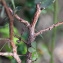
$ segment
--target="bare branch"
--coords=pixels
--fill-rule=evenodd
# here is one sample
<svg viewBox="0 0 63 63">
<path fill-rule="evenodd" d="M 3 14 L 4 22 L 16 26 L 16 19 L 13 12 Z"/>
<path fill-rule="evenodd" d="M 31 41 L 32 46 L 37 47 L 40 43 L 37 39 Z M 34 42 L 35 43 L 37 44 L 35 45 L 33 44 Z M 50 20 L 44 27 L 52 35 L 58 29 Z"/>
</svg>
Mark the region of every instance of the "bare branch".
<svg viewBox="0 0 63 63">
<path fill-rule="evenodd" d="M 3 56 L 13 56 L 13 53 L 7 52 L 0 52 L 0 55 Z"/>
<path fill-rule="evenodd" d="M 36 12 L 33 18 L 31 25 L 31 27 L 35 28 L 37 22 L 42 9 L 41 8 L 39 2 L 36 6 Z"/>
<path fill-rule="evenodd" d="M 35 27 L 37 22 L 42 9 L 41 10 L 40 4 L 39 2 L 36 6 L 36 12 L 34 16 L 31 24 L 29 28 L 29 38 L 27 43 L 29 43 L 29 44 L 35 40 L 35 35 L 34 37 L 35 33 Z"/>
<path fill-rule="evenodd" d="M 16 14 L 14 14 L 15 18 L 17 18 L 19 22 L 21 22 L 25 24 L 27 26 L 31 25 L 30 24 L 29 22 L 21 18 Z M 13 12 L 11 8 L 9 8 L 10 11 L 13 15 Z"/>
<path fill-rule="evenodd" d="M 9 52 L 0 52 L 0 56 L 14 56 L 14 54 Z M 24 55 L 18 55 L 21 56 L 26 56 Z"/>
<path fill-rule="evenodd" d="M 17 53 L 17 48 L 13 41 L 13 36 L 14 32 L 13 29 L 13 23 L 14 19 L 12 15 L 9 10 L 8 6 L 6 4 L 5 0 L 1 0 L 2 3 L 6 11 L 10 21 L 9 23 L 9 27 L 10 37 L 10 43 L 12 47 L 13 51 L 13 56 L 16 60 L 18 63 L 21 63 L 21 61 Z"/>
<path fill-rule="evenodd" d="M 63 24 L 63 20 L 62 22 L 57 22 L 59 23 L 54 24 L 47 28 L 43 30 L 38 31 L 40 32 L 35 33 L 35 36 L 37 36 L 43 33 L 44 32 L 45 32 L 54 28 L 58 26 Z"/>
</svg>

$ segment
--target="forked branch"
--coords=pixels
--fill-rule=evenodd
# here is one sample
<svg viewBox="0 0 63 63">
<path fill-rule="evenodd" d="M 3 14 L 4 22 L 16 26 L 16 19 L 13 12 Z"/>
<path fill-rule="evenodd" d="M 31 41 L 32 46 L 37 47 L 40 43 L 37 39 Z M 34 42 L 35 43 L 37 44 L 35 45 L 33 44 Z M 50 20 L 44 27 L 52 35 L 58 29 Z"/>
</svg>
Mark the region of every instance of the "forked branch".
<svg viewBox="0 0 63 63">
<path fill-rule="evenodd" d="M 30 26 L 30 23 L 27 21 L 21 18 L 16 14 L 14 14 L 15 18 L 19 20 L 18 21 L 26 25 L 26 26 Z M 13 12 L 11 8 L 9 8 L 10 11 L 13 15 Z"/>
</svg>

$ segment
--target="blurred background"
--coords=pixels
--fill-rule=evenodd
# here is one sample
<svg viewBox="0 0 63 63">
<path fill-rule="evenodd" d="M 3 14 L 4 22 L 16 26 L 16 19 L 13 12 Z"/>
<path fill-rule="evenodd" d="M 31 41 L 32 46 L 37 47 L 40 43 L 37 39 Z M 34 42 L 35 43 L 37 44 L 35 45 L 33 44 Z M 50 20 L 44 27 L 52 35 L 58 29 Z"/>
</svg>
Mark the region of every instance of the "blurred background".
<svg viewBox="0 0 63 63">
<path fill-rule="evenodd" d="M 36 10 L 36 3 L 42 2 L 41 3 L 41 7 L 46 8 L 43 10 L 42 11 L 39 17 L 38 21 L 36 25 L 36 29 L 35 31 L 37 32 L 41 30 L 51 26 L 51 25 L 56 23 L 59 22 L 63 21 L 63 0 L 55 0 L 57 1 L 53 0 L 6 0 L 7 5 L 13 9 L 14 11 L 14 13 L 18 14 L 20 17 L 26 20 L 31 23 L 33 17 Z M 35 40 L 37 48 L 36 46 L 36 48 L 38 57 L 37 57 L 33 55 L 32 59 L 37 61 L 33 61 L 33 63 L 63 63 L 63 25 L 61 25 L 55 28 L 50 31 L 45 32 L 37 37 L 36 38 Z M 0 4 L 0 51 L 3 52 L 7 52 L 5 51 L 12 52 L 11 46 L 8 45 L 10 45 L 8 41 L 1 39 L 2 38 L 8 38 L 9 36 L 9 23 L 8 25 L 9 20 L 5 12 L 5 11 L 4 7 Z M 23 24 L 21 23 L 15 18 L 14 23 L 14 33 L 21 37 L 22 39 L 26 41 L 28 36 L 28 31 L 27 27 Z M 24 53 L 25 55 L 27 51 L 27 47 L 26 44 L 23 43 L 23 41 L 19 41 L 19 39 L 15 37 L 14 36 L 14 41 L 17 46 L 18 50 L 18 54 L 22 54 L 24 55 L 19 57 L 22 59 L 23 63 L 25 63 L 25 58 Z M 0 63 L 16 63 L 16 61 L 12 58 L 14 57 L 7 56 L 9 57 L 4 57 L 0 56 Z"/>
</svg>

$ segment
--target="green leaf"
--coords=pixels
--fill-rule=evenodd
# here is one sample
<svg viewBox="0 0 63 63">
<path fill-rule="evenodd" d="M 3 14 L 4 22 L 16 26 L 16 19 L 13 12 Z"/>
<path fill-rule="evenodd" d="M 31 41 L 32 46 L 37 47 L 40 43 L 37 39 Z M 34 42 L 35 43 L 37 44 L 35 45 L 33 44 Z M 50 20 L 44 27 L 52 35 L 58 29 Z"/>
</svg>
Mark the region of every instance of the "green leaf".
<svg viewBox="0 0 63 63">
<path fill-rule="evenodd" d="M 16 42 L 18 39 L 19 38 L 13 37 L 14 43 L 17 44 L 17 42 Z"/>
<path fill-rule="evenodd" d="M 2 9 L 2 10 L 0 14 L 0 17 L 3 18 L 5 17 L 5 11 L 3 6 Z"/>
<path fill-rule="evenodd" d="M 26 0 L 28 1 L 24 4 L 29 7 L 33 7 L 34 5 L 34 0 Z"/>
<path fill-rule="evenodd" d="M 33 52 L 32 55 L 31 60 L 34 61 L 38 58 L 38 56 L 37 52 Z"/>
<path fill-rule="evenodd" d="M 5 56 L 9 59 L 12 60 L 13 57 L 11 56 Z"/>
<path fill-rule="evenodd" d="M 14 10 L 15 9 L 15 5 L 14 0 L 11 0 L 11 2 L 13 6 Z"/>
<path fill-rule="evenodd" d="M 24 32 L 24 34 L 20 37 L 23 37 L 24 40 L 27 40 L 28 38 L 28 32 Z"/>
<path fill-rule="evenodd" d="M 42 10 L 42 13 L 46 14 L 48 12 L 46 10 Z M 40 36 L 43 38 L 43 36 L 41 34 Z"/>
<path fill-rule="evenodd" d="M 18 53 L 21 54 L 26 54 L 27 52 L 27 47 L 22 41 L 19 46 L 18 44 Z"/>
<path fill-rule="evenodd" d="M 5 38 L 9 37 L 9 24 L 6 24 L 4 27 L 0 28 L 0 33 L 2 33 L 3 38 Z M 15 34 L 19 35 L 18 31 L 14 26 L 14 34 Z M 15 37 L 13 38 L 15 43 L 17 42 L 15 41 L 19 39 Z"/>
<path fill-rule="evenodd" d="M 36 44 L 37 46 L 36 42 L 32 42 L 31 45 L 32 47 L 36 49 Z"/>
<path fill-rule="evenodd" d="M 15 59 L 12 58 L 11 63 L 17 63 Z"/>
<path fill-rule="evenodd" d="M 36 51 L 37 50 L 32 47 L 31 47 L 27 49 L 29 50 L 27 51 L 31 52 L 31 53 Z"/>
<path fill-rule="evenodd" d="M 9 37 L 9 25 L 7 23 L 4 27 L 0 28 L 0 33 L 4 34 L 2 36 L 5 38 Z"/>
</svg>

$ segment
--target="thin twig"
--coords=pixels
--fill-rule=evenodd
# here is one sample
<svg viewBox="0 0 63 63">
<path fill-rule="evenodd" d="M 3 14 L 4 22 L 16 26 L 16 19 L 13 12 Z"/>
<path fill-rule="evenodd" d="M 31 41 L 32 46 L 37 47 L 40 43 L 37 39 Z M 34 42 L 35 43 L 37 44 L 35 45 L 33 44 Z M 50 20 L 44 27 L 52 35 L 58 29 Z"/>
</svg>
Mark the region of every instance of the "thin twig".
<svg viewBox="0 0 63 63">
<path fill-rule="evenodd" d="M 2 40 L 10 42 L 10 39 L 8 38 L 0 38 L 0 40 Z"/>
<path fill-rule="evenodd" d="M 5 0 L 1 0 L 2 3 L 6 11 L 10 21 L 9 22 L 9 28 L 10 36 L 10 40 L 11 42 L 10 43 L 12 47 L 13 51 L 13 56 L 16 60 L 18 63 L 21 63 L 21 61 L 17 53 L 17 48 L 13 41 L 13 33 L 14 35 L 13 30 L 13 23 L 14 19 L 12 15 L 9 10 L 8 6 L 6 4 Z"/>
<path fill-rule="evenodd" d="M 0 52 L 0 55 L 3 56 L 13 56 L 13 53 L 7 52 Z"/>
<path fill-rule="evenodd" d="M 3 56 L 14 56 L 14 54 L 9 52 L 0 52 L 0 55 Z M 17 55 L 20 56 L 27 56 L 25 55 Z"/>
<path fill-rule="evenodd" d="M 35 27 L 37 22 L 42 9 L 41 10 L 40 4 L 39 2 L 36 6 L 36 12 L 32 20 L 31 26 L 34 32 Z"/>
<path fill-rule="evenodd" d="M 39 31 L 40 32 L 35 33 L 35 36 L 37 36 L 43 33 L 44 32 L 49 31 L 47 30 L 52 30 L 53 28 L 63 24 L 63 20 L 62 22 L 57 22 L 59 23 L 54 24 L 47 28 Z"/>
<path fill-rule="evenodd" d="M 27 21 L 21 18 L 16 14 L 14 14 L 15 18 L 18 19 L 19 22 L 21 22 L 27 26 L 30 26 L 30 23 Z M 10 11 L 13 15 L 13 12 L 11 8 L 9 8 Z"/>
</svg>

